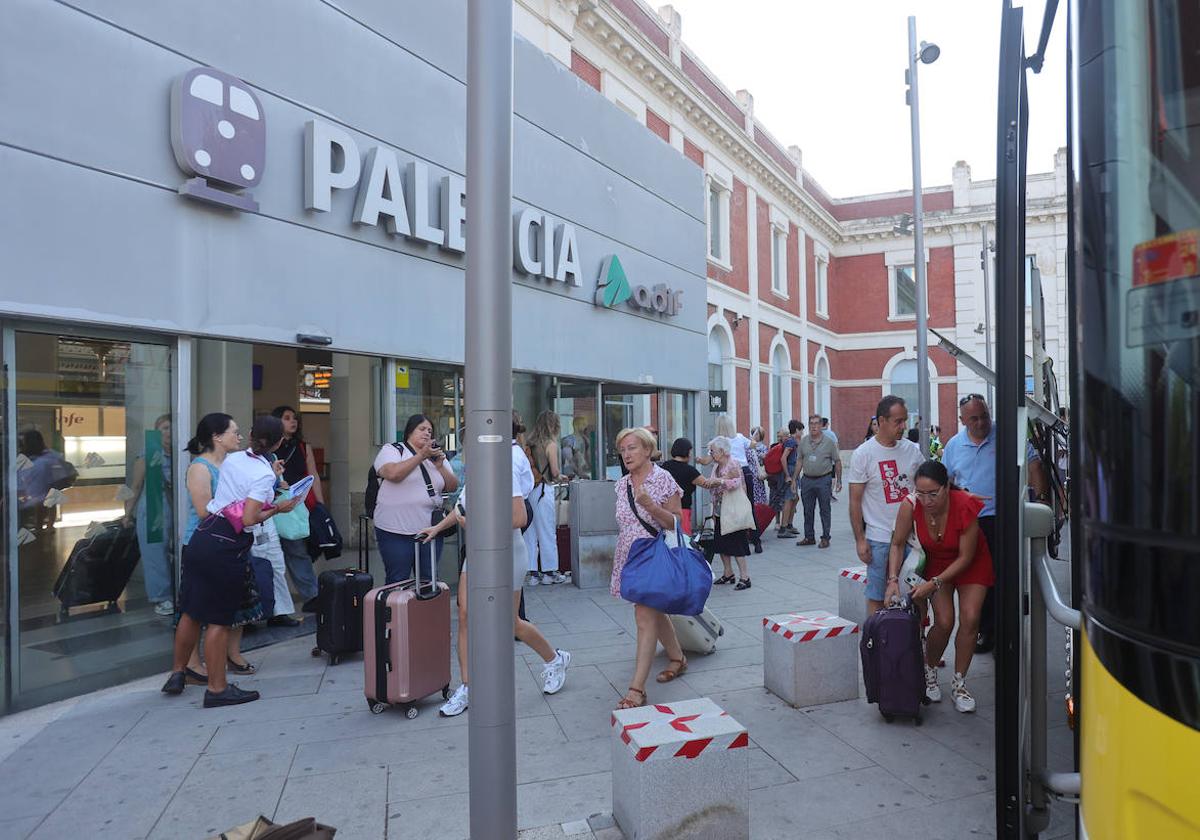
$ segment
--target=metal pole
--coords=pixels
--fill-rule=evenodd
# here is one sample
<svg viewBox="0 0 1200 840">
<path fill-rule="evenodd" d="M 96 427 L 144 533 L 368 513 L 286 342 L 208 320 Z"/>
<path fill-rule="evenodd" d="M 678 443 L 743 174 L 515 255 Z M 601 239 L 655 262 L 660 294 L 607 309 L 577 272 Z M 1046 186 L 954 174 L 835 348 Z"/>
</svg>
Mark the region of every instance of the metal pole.
<svg viewBox="0 0 1200 840">
<path fill-rule="evenodd" d="M 981 226 L 982 233 L 981 254 L 981 266 L 983 273 L 984 323 L 985 357 L 985 362 L 988 369 L 994 371 L 992 355 L 992 339 L 991 306 L 989 275 L 989 259 L 988 226 L 984 222 Z M 987 402 L 990 409 L 994 407 L 994 388 L 990 381 L 986 385 Z"/>
<path fill-rule="evenodd" d="M 923 205 L 921 172 L 919 110 L 917 69 L 918 45 L 916 38 L 916 18 L 911 15 L 908 19 L 909 51 L 909 99 L 911 123 L 912 168 L 913 172 L 914 268 L 916 275 L 916 350 L 918 369 L 918 383 L 919 443 L 923 455 L 927 458 L 929 453 L 930 397 L 930 386 L 928 368 L 926 264 L 924 254 L 923 227 Z"/>
<path fill-rule="evenodd" d="M 513 69 L 512 3 L 493 0 L 469 0 L 467 35 L 467 182 L 466 325 L 467 456 L 471 474 L 468 545 L 470 561 L 468 627 L 471 701 L 469 715 L 469 793 L 471 837 L 513 839 L 517 832 L 512 563 L 514 547 L 511 506 L 511 466 L 512 356 L 511 352 L 512 268 L 511 204 Z"/>
</svg>

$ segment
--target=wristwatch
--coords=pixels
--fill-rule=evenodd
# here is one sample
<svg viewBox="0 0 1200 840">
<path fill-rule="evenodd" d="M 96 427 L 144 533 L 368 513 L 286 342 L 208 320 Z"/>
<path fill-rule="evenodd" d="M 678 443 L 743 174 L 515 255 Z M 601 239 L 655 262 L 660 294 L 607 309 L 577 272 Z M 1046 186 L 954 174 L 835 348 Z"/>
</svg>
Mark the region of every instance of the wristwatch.
<svg viewBox="0 0 1200 840">
<path fill-rule="evenodd" d="M 890 576 L 887 581 L 889 583 L 897 583 L 900 581 L 899 580 L 898 576 Z"/>
<path fill-rule="evenodd" d="M 930 578 L 935 587 L 935 590 L 940 591 L 942 584 L 940 577 L 936 576 Z"/>
</svg>

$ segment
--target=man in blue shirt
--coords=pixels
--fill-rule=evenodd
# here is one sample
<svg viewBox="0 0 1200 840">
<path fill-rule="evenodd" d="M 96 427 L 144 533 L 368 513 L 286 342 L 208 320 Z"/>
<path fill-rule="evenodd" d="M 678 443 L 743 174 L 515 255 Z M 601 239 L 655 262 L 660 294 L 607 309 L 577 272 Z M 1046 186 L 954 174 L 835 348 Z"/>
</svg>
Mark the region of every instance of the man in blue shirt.
<svg viewBox="0 0 1200 840">
<path fill-rule="evenodd" d="M 962 429 L 945 445 L 942 461 L 954 486 L 984 498 L 984 505 L 979 515 L 979 525 L 981 534 L 987 541 L 995 565 L 1006 562 L 1007 558 L 998 557 L 995 549 L 996 477 L 996 432 L 985 397 L 972 393 L 961 399 L 959 406 Z M 981 613 L 977 652 L 990 652 L 994 643 L 995 614 L 993 589 L 989 588 Z M 1026 454 L 1029 484 L 1039 500 L 1045 501 L 1047 489 L 1046 479 L 1039 457 L 1028 441 Z"/>
</svg>

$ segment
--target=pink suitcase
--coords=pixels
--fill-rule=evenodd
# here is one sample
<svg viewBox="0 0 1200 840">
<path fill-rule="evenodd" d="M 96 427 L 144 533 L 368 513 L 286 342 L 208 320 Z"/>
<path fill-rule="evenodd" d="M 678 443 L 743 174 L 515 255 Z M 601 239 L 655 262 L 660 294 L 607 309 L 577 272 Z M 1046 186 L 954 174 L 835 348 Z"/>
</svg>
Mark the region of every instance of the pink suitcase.
<svg viewBox="0 0 1200 840">
<path fill-rule="evenodd" d="M 432 545 L 419 545 L 415 567 L 416 578 L 372 589 L 365 597 L 363 618 L 364 660 L 364 690 L 371 712 L 378 714 L 393 704 L 403 706 L 409 719 L 417 717 L 416 702 L 440 690 L 444 700 L 449 694 L 451 645 L 450 597 L 447 584 L 437 580 L 436 561 L 433 565 L 434 586 L 420 580 L 420 556 L 432 551 Z"/>
</svg>

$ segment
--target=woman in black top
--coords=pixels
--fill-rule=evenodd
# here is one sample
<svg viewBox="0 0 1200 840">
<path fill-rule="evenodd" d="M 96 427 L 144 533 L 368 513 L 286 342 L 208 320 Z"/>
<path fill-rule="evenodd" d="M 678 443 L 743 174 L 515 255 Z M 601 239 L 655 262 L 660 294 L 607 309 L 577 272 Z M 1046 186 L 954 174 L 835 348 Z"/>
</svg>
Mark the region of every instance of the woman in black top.
<svg viewBox="0 0 1200 840">
<path fill-rule="evenodd" d="M 673 442 L 670 452 L 671 458 L 661 464 L 662 468 L 670 473 L 682 490 L 682 504 L 681 519 L 684 532 L 691 535 L 693 491 L 702 475 L 690 462 L 693 445 L 691 441 L 685 438 L 678 438 Z"/>
<path fill-rule="evenodd" d="M 276 453 L 276 459 L 283 463 L 282 479 L 290 486 L 311 474 L 315 479 L 306 501 L 311 511 L 312 503 L 324 504 L 322 483 L 318 476 L 313 452 L 303 439 L 300 415 L 292 406 L 277 406 L 272 412 L 272 416 L 279 418 L 283 425 L 284 437 Z M 291 576 L 303 604 L 302 611 L 314 613 L 318 586 L 312 558 L 308 553 L 306 540 L 279 539 L 288 572 Z M 299 623 L 295 619 L 287 620 L 282 617 L 277 617 L 284 626 L 293 626 Z"/>
</svg>

